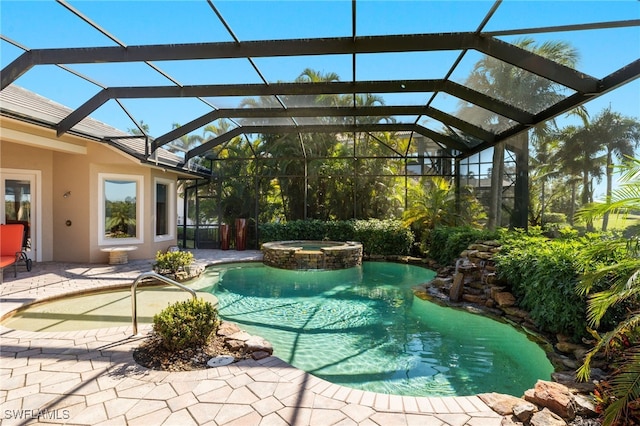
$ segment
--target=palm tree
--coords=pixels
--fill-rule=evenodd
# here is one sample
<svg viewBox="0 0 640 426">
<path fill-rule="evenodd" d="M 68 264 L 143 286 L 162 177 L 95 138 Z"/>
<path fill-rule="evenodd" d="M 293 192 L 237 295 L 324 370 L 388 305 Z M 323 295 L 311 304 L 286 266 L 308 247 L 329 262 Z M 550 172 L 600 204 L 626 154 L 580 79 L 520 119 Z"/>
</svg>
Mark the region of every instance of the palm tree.
<svg viewBox="0 0 640 426">
<path fill-rule="evenodd" d="M 182 136 L 177 140 L 172 143 L 169 147 L 168 150 L 175 153 L 183 153 L 187 152 L 191 149 L 203 142 L 203 138 L 201 136 L 193 134 L 188 134 Z M 182 126 L 178 123 L 172 123 L 172 129 L 176 129 Z"/>
<path fill-rule="evenodd" d="M 127 199 L 119 201 L 107 201 L 105 227 L 110 237 L 116 238 L 131 237 L 136 237 L 136 209 L 135 198 L 132 199 L 127 196 Z"/>
<path fill-rule="evenodd" d="M 495 98 L 500 99 L 524 111 L 538 112 L 562 98 L 562 86 L 517 67 L 511 65 L 489 56 L 485 56 L 475 64 L 470 76 L 466 79 L 465 85 Z M 560 41 L 546 41 L 539 45 L 532 38 L 524 38 L 515 42 L 516 46 L 570 67 L 575 67 L 578 60 L 578 52 L 570 44 Z M 501 142 L 494 146 L 492 170 L 491 197 L 488 226 L 491 230 L 500 225 L 500 214 L 502 207 L 502 186 L 505 144 Z M 497 115 L 487 110 L 465 106 L 460 109 L 460 116 L 498 133 L 511 125 L 506 118 Z M 528 152 L 528 135 L 524 133 L 513 139 L 513 145 L 518 146 L 522 153 Z M 555 126 L 555 122 L 550 120 L 534 128 L 534 132 L 542 136 Z"/>
<path fill-rule="evenodd" d="M 306 67 L 296 79 L 295 82 L 306 82 L 310 83 L 331 82 L 337 82 L 341 80 L 338 74 L 334 72 L 323 73 Z M 332 106 L 344 106 L 344 98 L 336 94 L 324 94 L 320 95 L 307 95 L 305 104 L 309 106 L 315 105 Z M 299 104 L 300 100 L 295 101 Z"/>
<path fill-rule="evenodd" d="M 613 184 L 613 178 L 614 158 L 620 159 L 633 155 L 634 150 L 640 143 L 640 122 L 613 112 L 608 107 L 590 121 L 587 115 L 582 116 L 582 125 L 574 126 L 568 126 L 560 131 L 557 137 L 561 140 L 555 154 L 551 157 L 552 163 L 558 164 L 567 174 L 580 177 L 582 190 L 581 197 L 581 206 L 593 202 L 593 194 L 592 183 L 593 179 L 599 181 L 606 175 L 606 191 L 607 197 L 611 196 Z M 609 213 L 604 213 L 602 230 L 607 231 Z M 593 224 L 587 220 L 587 229 L 593 231 Z M 569 183 L 575 185 L 575 179 Z"/>
<path fill-rule="evenodd" d="M 637 402 L 640 398 L 640 342 L 638 336 L 640 329 L 640 308 L 638 302 L 640 295 L 640 235 L 636 233 L 629 239 L 605 240 L 594 246 L 588 254 L 587 261 L 591 264 L 598 264 L 598 260 L 603 258 L 616 260 L 597 268 L 583 276 L 578 288 L 579 292 L 588 295 L 588 320 L 594 329 L 598 328 L 605 314 L 615 307 L 626 303 L 627 315 L 616 327 L 600 336 L 595 332 L 591 333 L 598 339 L 596 345 L 586 356 L 583 364 L 578 371 L 578 378 L 589 379 L 591 361 L 596 354 L 602 351 L 611 356 L 614 351 L 619 351 L 616 361 L 620 364 L 613 372 L 610 382 L 611 388 L 606 390 L 611 401 L 604 411 L 604 425 L 631 424 L 630 417 L 633 409 L 638 410 Z M 578 214 L 587 219 L 601 217 L 606 213 L 623 214 L 640 209 L 640 159 L 630 159 L 622 168 L 621 187 L 612 192 L 605 202 L 593 204 L 582 209 Z M 599 291 L 593 292 L 596 285 L 603 282 L 607 283 L 609 288 Z M 624 253 L 615 259 L 613 253 Z"/>
<path fill-rule="evenodd" d="M 313 217 L 316 213 L 314 209 L 315 204 L 310 202 L 308 198 L 309 194 L 316 195 L 318 191 L 309 190 L 308 176 L 317 175 L 319 171 L 311 169 L 319 167 L 319 162 L 310 162 L 308 157 L 329 157 L 337 142 L 335 135 L 319 134 L 306 135 L 288 134 L 267 134 L 260 137 L 260 142 L 255 148 L 256 156 L 270 160 L 263 162 L 264 172 L 269 176 L 279 176 L 277 183 L 286 220 L 304 219 L 309 215 Z M 282 96 L 278 99 L 273 96 L 265 96 L 258 98 L 247 98 L 240 104 L 243 107 L 282 108 L 281 102 L 288 106 L 297 105 L 311 106 L 319 104 L 335 106 L 340 105 L 340 95 L 311 95 L 306 97 L 298 96 L 292 97 Z M 306 82 L 339 81 L 339 76 L 334 73 L 323 73 L 307 68 L 296 78 L 295 82 Z M 334 122 L 335 118 L 325 117 L 324 121 Z M 269 124 L 267 119 L 264 124 Z"/>
<path fill-rule="evenodd" d="M 553 158 L 554 162 L 562 165 L 564 171 L 570 175 L 575 175 L 580 176 L 582 182 L 581 205 L 585 206 L 590 203 L 593 199 L 592 187 L 591 183 L 593 179 L 600 180 L 602 177 L 602 166 L 604 165 L 605 157 L 601 155 L 602 150 L 602 146 L 594 140 L 594 133 L 591 129 L 588 119 L 584 119 L 584 124 L 580 126 L 571 125 L 564 128 L 560 131 L 559 138 L 561 141 L 559 148 Z M 587 227 L 587 231 L 594 231 L 591 219 L 586 222 Z"/>
<path fill-rule="evenodd" d="M 132 134 L 135 135 L 142 135 L 149 134 L 149 129 L 150 131 L 149 125 L 142 120 L 139 123 L 139 127 L 132 128 L 128 128 L 127 131 Z"/>
<path fill-rule="evenodd" d="M 613 158 L 615 157 L 619 160 L 632 156 L 635 150 L 640 144 L 640 122 L 612 111 L 610 107 L 601 112 L 591 123 L 591 129 L 594 138 L 603 145 L 606 150 L 606 166 L 605 170 L 606 178 L 606 194 L 607 198 L 611 197 L 612 193 L 613 172 L 614 166 Z M 609 212 L 604 213 L 602 227 L 602 231 L 607 231 Z"/>
<path fill-rule="evenodd" d="M 487 218 L 479 203 L 470 192 L 462 195 L 461 209 L 457 205 L 455 189 L 449 180 L 439 176 L 433 176 L 428 179 L 424 178 L 410 188 L 409 197 L 411 206 L 404 212 L 403 219 L 406 226 L 413 225 L 421 234 L 440 226 L 456 226 L 462 223 L 472 226 L 480 227 L 480 221 Z"/>
<path fill-rule="evenodd" d="M 542 225 L 544 222 L 544 217 L 549 200 L 547 200 L 547 194 L 546 190 L 547 182 L 556 178 L 559 173 L 557 165 L 550 160 L 557 148 L 558 142 L 556 138 L 545 137 L 535 139 L 533 145 L 535 148 L 534 154 L 530 157 L 531 163 L 531 183 L 532 187 L 537 184 L 539 187 L 540 192 L 539 196 L 530 195 L 530 201 L 539 199 L 539 213 L 529 212 L 533 219 L 532 224 L 537 224 Z"/>
<path fill-rule="evenodd" d="M 354 217 L 359 218 L 379 217 L 388 215 L 396 217 L 404 203 L 396 196 L 398 192 L 398 181 L 390 176 L 399 176 L 404 174 L 404 162 L 393 159 L 386 159 L 382 157 L 399 157 L 407 150 L 407 146 L 400 147 L 401 141 L 394 132 L 376 132 L 374 133 L 359 133 L 354 141 L 356 145 L 354 151 L 357 159 L 354 159 L 354 186 L 355 208 Z M 346 102 L 354 102 L 356 106 L 375 106 L 384 105 L 384 99 L 378 95 L 366 94 L 359 94 L 354 97 L 345 97 Z M 374 123 L 383 122 L 392 123 L 396 121 L 393 117 L 368 116 L 357 118 L 357 123 Z"/>
<path fill-rule="evenodd" d="M 366 179 L 379 173 L 380 162 L 359 159 L 350 162 L 342 159 L 352 155 L 357 148 L 358 154 L 387 149 L 370 135 L 362 136 L 356 141 L 339 137 L 333 134 L 318 133 L 314 134 L 267 134 L 260 137 L 261 142 L 256 148 L 256 156 L 269 160 L 262 161 L 267 175 L 278 178 L 276 184 L 286 219 L 290 220 L 310 218 L 327 219 L 346 219 L 372 215 L 372 209 L 387 207 L 390 198 L 379 179 Z M 308 106 L 319 105 L 335 107 L 340 106 L 370 106 L 384 104 L 380 96 L 370 94 L 346 95 L 329 94 L 302 96 L 282 96 L 278 99 L 286 106 Z M 333 72 L 324 73 L 307 68 L 296 78 L 295 82 L 310 83 L 339 81 L 339 76 Z M 240 105 L 250 107 L 282 108 L 277 99 L 272 96 L 247 99 Z M 351 118 L 319 117 L 323 124 L 344 124 Z M 374 117 L 375 120 L 393 120 L 389 117 Z M 354 196 L 359 202 L 354 204 Z"/>
<path fill-rule="evenodd" d="M 550 204 L 546 198 L 546 184 L 549 180 L 552 186 L 564 177 L 563 164 L 557 161 L 556 157 L 560 147 L 559 132 L 554 123 L 552 122 L 552 126 L 539 126 L 535 128 L 531 139 L 534 150 L 531 161 L 533 179 L 539 181 L 540 185 L 540 225 L 544 220 L 544 215 L 546 207 Z M 573 223 L 575 200 L 575 189 L 576 181 L 575 176 L 570 176 L 567 182 L 571 190 L 570 214 L 568 215 L 571 225 Z M 576 116 L 584 122 L 588 119 L 588 111 L 582 106 L 574 109 L 568 112 L 566 116 Z M 555 191 L 550 192 L 553 198 L 559 199 L 564 190 L 558 191 L 558 185 L 556 185 Z"/>
<path fill-rule="evenodd" d="M 169 145 L 168 150 L 173 153 L 178 153 L 183 154 L 187 152 L 191 149 L 203 142 L 203 138 L 197 135 L 183 135 L 176 141 Z M 188 185 L 188 181 L 184 180 L 178 180 L 177 191 L 179 195 L 184 198 L 186 194 L 185 193 L 186 188 Z M 178 123 L 172 123 L 172 129 L 176 129 L 182 126 Z"/>
</svg>

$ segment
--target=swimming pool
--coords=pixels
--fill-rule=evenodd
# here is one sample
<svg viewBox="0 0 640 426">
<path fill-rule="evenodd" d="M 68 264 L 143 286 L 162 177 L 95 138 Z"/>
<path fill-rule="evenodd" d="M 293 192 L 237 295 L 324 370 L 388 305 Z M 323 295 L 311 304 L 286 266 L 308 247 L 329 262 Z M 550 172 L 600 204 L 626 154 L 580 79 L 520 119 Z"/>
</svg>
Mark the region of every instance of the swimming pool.
<svg viewBox="0 0 640 426">
<path fill-rule="evenodd" d="M 459 396 L 492 391 L 520 396 L 539 379 L 548 380 L 553 369 L 544 351 L 525 334 L 506 324 L 484 317 L 419 299 L 412 293 L 412 286 L 433 279 L 434 272 L 420 267 L 393 263 L 368 262 L 359 267 L 335 271 L 289 271 L 256 264 L 234 264 L 210 267 L 198 281 L 198 286 L 209 290 L 218 298 L 220 317 L 239 324 L 250 333 L 262 336 L 274 345 L 274 355 L 303 370 L 337 384 L 370 391 L 401 395 L 426 396 Z"/>
<path fill-rule="evenodd" d="M 220 317 L 239 324 L 250 333 L 263 337 L 274 345 L 274 355 L 307 372 L 337 384 L 359 389 L 398 395 L 429 396 L 461 396 L 493 391 L 519 396 L 539 379 L 548 379 L 553 369 L 543 350 L 523 333 L 510 326 L 488 318 L 425 301 L 414 296 L 411 287 L 432 279 L 434 272 L 415 266 L 368 261 L 360 267 L 335 271 L 291 271 L 268 267 L 256 262 L 211 266 L 200 279 L 189 282 L 188 286 L 218 303 Z M 2 323 L 6 327 L 26 330 L 47 331 L 75 330 L 131 325 L 130 290 L 123 290 L 72 297 L 30 306 Z M 153 316 L 172 301 L 189 297 L 188 293 L 169 287 L 145 287 L 138 292 L 140 322 L 151 322 Z"/>
</svg>

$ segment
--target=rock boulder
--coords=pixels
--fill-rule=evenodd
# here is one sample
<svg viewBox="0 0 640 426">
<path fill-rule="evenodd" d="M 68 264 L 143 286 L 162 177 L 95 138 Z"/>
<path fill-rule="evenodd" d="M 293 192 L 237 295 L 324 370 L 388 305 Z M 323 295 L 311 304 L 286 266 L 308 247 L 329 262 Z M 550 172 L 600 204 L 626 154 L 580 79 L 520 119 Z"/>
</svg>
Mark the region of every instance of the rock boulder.
<svg viewBox="0 0 640 426">
<path fill-rule="evenodd" d="M 570 390 L 564 385 L 554 382 L 539 380 L 535 385 L 534 389 L 530 389 L 525 392 L 525 400 L 546 408 L 564 419 L 571 419 L 575 418 L 576 412 L 576 404 L 573 396 Z"/>
<path fill-rule="evenodd" d="M 517 397 L 509 395 L 492 392 L 493 393 L 487 393 L 479 394 L 478 397 L 494 411 L 501 415 L 506 416 L 514 414 L 513 407 L 528 403 L 527 401 Z"/>
</svg>

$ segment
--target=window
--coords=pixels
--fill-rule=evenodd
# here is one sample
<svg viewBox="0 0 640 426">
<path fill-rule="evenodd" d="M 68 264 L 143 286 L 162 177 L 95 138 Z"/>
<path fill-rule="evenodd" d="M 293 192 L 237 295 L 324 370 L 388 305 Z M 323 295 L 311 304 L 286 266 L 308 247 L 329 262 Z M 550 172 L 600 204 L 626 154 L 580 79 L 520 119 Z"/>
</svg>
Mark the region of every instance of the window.
<svg viewBox="0 0 640 426">
<path fill-rule="evenodd" d="M 168 185 L 161 183 L 156 183 L 156 228 L 155 235 L 157 236 L 168 235 L 168 203 L 167 199 L 168 191 Z"/>
<path fill-rule="evenodd" d="M 100 244 L 128 244 L 134 242 L 139 243 L 143 241 L 142 231 L 143 227 L 142 213 L 143 201 L 142 191 L 143 185 L 143 177 L 134 175 L 99 174 L 99 181 L 100 218 L 99 227 L 99 236 Z"/>
<path fill-rule="evenodd" d="M 160 241 L 173 239 L 174 235 L 175 223 L 175 207 L 176 203 L 175 198 L 176 191 L 175 188 L 175 182 L 171 180 L 157 178 L 155 181 L 155 241 Z"/>
</svg>

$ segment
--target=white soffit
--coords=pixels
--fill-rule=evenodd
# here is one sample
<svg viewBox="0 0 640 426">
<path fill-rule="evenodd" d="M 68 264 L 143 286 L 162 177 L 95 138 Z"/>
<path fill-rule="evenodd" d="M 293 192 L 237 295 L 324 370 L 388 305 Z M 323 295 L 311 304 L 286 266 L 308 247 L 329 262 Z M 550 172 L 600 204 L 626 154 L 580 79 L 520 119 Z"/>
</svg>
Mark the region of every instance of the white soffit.
<svg viewBox="0 0 640 426">
<path fill-rule="evenodd" d="M 74 154 L 87 154 L 87 147 L 66 142 L 53 138 L 49 138 L 32 134 L 25 132 L 3 127 L 0 130 L 0 140 L 26 145 L 32 146 L 44 149 Z"/>
</svg>

